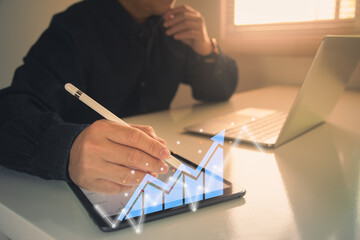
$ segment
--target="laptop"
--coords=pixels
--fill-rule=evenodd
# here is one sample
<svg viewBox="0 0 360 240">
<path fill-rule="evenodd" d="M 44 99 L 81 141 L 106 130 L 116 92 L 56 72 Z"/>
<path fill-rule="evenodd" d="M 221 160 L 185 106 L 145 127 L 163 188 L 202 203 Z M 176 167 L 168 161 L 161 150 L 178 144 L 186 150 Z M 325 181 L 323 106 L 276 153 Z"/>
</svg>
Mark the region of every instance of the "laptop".
<svg viewBox="0 0 360 240">
<path fill-rule="evenodd" d="M 357 67 L 360 63 L 360 35 L 350 36 L 327 36 L 322 40 L 311 66 L 301 87 L 289 112 L 285 113 L 270 109 L 246 108 L 224 116 L 208 120 L 208 121 L 185 127 L 187 132 L 211 136 L 226 128 L 226 138 L 239 142 L 255 143 L 262 146 L 271 148 L 279 146 L 295 138 L 300 135 L 325 122 L 331 113 L 335 105 L 345 88 L 347 82 L 351 77 Z"/>
</svg>

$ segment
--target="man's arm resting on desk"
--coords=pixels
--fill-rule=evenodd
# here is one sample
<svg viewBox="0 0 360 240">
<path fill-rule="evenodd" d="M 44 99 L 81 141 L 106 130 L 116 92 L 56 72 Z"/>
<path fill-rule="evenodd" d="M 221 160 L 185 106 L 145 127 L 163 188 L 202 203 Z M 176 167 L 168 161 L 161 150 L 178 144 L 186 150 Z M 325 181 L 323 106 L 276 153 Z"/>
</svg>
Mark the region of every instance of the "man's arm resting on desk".
<svg viewBox="0 0 360 240">
<path fill-rule="evenodd" d="M 198 100 L 208 101 L 212 102 L 219 101 L 223 101 L 229 99 L 235 91 L 238 79 L 237 65 L 234 60 L 224 54 L 220 53 L 216 58 L 215 62 L 209 63 L 204 62 L 201 58 L 193 57 L 188 62 L 188 69 L 184 78 L 183 82 L 190 85 L 192 88 L 193 97 Z"/>
<path fill-rule="evenodd" d="M 1 165 L 15 170 L 22 171 L 47 179 L 66 180 L 67 166 L 67 160 L 73 140 L 87 125 L 82 125 L 67 123 L 63 122 L 54 112 L 39 110 L 40 102 L 27 94 L 8 88 L 0 92 L 0 111 L 2 112 L 0 120 L 0 147 Z"/>
<path fill-rule="evenodd" d="M 238 79 L 237 65 L 235 61 L 221 52 L 218 46 L 214 46 L 214 42 L 209 38 L 204 18 L 199 12 L 186 5 L 177 7 L 168 11 L 164 16 L 165 21 L 163 26 L 167 28 L 166 34 L 171 36 L 189 46 L 187 53 L 187 61 L 183 83 L 191 85 L 194 98 L 198 100 L 211 101 L 218 101 L 227 100 L 233 93 L 236 87 Z"/>
</svg>

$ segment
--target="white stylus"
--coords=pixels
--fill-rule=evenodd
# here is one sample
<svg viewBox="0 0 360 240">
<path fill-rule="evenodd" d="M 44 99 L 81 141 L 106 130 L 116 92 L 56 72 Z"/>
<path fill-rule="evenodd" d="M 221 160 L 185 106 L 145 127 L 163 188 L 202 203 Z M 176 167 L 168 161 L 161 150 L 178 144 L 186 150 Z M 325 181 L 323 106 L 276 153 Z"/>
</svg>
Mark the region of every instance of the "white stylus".
<svg viewBox="0 0 360 240">
<path fill-rule="evenodd" d="M 111 112 L 97 102 L 87 95 L 70 83 L 66 83 L 68 84 L 65 84 L 65 89 L 71 94 L 98 113 L 106 119 L 126 126 L 130 126 L 128 124 Z M 181 163 L 181 162 L 172 156 L 170 155 L 169 159 L 164 160 L 173 166 L 174 167 L 178 169 Z"/>
</svg>

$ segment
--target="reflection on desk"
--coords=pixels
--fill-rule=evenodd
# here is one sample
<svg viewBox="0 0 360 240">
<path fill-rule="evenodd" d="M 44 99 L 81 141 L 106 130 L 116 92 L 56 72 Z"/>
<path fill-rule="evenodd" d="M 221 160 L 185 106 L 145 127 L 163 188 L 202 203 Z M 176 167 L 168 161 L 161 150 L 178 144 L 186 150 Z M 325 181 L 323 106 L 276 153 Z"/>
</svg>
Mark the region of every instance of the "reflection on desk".
<svg viewBox="0 0 360 240">
<path fill-rule="evenodd" d="M 358 148 L 355 146 L 360 146 L 360 141 L 355 139 L 349 134 L 329 124 L 325 125 L 315 129 L 311 133 L 307 134 L 297 141 L 291 142 L 284 147 L 279 148 L 275 151 L 276 159 L 284 184 L 297 227 L 300 235 L 302 239 L 356 239 L 358 223 L 356 217 L 357 212 L 353 210 L 357 208 L 356 196 L 358 193 L 359 184 L 357 179 L 352 178 L 359 175 L 359 164 L 360 158 L 352 158 L 353 154 L 358 154 Z M 352 171 L 348 176 L 352 175 L 350 179 L 346 179 L 345 173 L 351 169 Z M 348 156 L 343 156 L 344 152 Z M 341 143 L 349 143 L 345 145 Z"/>
</svg>

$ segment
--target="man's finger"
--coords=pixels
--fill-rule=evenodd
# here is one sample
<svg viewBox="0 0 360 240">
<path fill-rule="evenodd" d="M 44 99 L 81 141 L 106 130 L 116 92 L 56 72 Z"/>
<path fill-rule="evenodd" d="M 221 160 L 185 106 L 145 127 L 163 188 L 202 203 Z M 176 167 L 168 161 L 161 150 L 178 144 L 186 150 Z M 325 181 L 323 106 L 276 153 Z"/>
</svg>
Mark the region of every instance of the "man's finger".
<svg viewBox="0 0 360 240">
<path fill-rule="evenodd" d="M 108 139 L 119 144 L 125 145 L 131 147 L 136 148 L 147 153 L 152 156 L 156 158 L 162 159 L 166 159 L 170 156 L 170 152 L 165 145 L 154 139 L 142 131 L 136 128 L 121 125 L 117 124 L 113 124 L 113 127 L 105 134 Z"/>
<path fill-rule="evenodd" d="M 177 15 L 172 18 L 166 19 L 164 23 L 164 27 L 170 27 L 174 25 L 178 24 L 186 20 L 200 21 L 198 20 L 200 20 L 198 16 L 196 14 L 192 13 L 185 13 Z"/>
<path fill-rule="evenodd" d="M 170 17 L 168 16 L 180 14 L 186 12 L 196 12 L 193 8 L 187 5 L 182 5 L 184 6 L 179 6 L 169 10 L 164 16 L 165 20 L 168 18 Z"/>
<path fill-rule="evenodd" d="M 104 164 L 99 174 L 99 178 L 107 180 L 115 183 L 120 185 L 129 186 L 134 186 L 139 185 L 142 180 L 148 173 L 140 170 L 133 169 L 126 167 L 110 163 L 106 163 L 108 164 Z"/>
<path fill-rule="evenodd" d="M 150 136 L 154 138 L 158 137 L 157 136 L 153 128 L 149 126 L 141 125 L 134 125 L 130 124 L 130 126 L 138 129 L 141 130 L 146 133 Z"/>
<path fill-rule="evenodd" d="M 159 141 L 163 144 L 166 145 L 166 141 L 161 138 L 157 136 L 153 128 L 149 126 L 141 125 L 133 125 L 131 124 L 129 125 L 140 130 L 146 133 L 150 136 Z"/>
<path fill-rule="evenodd" d="M 140 150 L 126 146 L 115 143 L 111 141 L 108 141 L 108 145 L 107 149 L 103 154 L 103 159 L 111 163 L 114 163 L 120 165 L 127 166 L 141 170 L 146 172 L 150 172 L 162 174 L 166 173 L 168 170 L 168 166 L 163 160 L 155 158 L 151 156 Z"/>
<path fill-rule="evenodd" d="M 122 185 L 103 179 L 98 179 L 94 181 L 89 190 L 88 188 L 89 191 L 107 194 L 116 194 L 124 192 L 128 192 L 132 190 L 133 188 L 132 186 L 128 186 Z"/>
<path fill-rule="evenodd" d="M 180 24 L 174 25 L 175 26 L 169 28 L 166 32 L 167 35 L 174 35 L 181 32 L 191 30 L 197 30 L 197 29 L 201 30 L 201 24 L 195 21 L 191 21 L 187 20 Z"/>
</svg>

